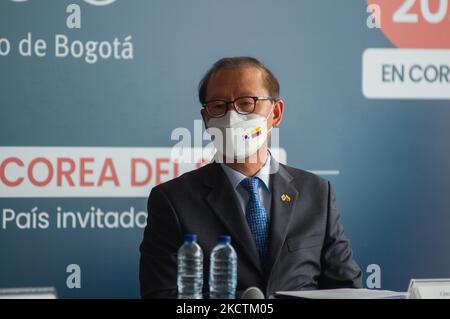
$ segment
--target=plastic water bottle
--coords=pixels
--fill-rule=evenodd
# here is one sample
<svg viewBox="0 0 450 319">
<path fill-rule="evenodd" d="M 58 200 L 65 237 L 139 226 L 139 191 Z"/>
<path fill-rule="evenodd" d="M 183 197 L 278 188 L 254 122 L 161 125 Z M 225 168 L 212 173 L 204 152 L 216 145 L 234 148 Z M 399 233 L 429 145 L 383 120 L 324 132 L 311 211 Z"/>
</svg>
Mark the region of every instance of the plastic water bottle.
<svg viewBox="0 0 450 319">
<path fill-rule="evenodd" d="M 218 243 L 213 250 L 211 254 L 209 285 L 210 299 L 235 299 L 237 282 L 237 256 L 235 250 L 230 244 L 231 241 L 230 236 L 220 236 L 218 239 Z"/>
<path fill-rule="evenodd" d="M 197 235 L 190 234 L 184 236 L 184 242 L 177 252 L 177 277 L 178 299 L 202 299 L 203 277 L 203 253 L 201 248 L 197 243 Z"/>
</svg>

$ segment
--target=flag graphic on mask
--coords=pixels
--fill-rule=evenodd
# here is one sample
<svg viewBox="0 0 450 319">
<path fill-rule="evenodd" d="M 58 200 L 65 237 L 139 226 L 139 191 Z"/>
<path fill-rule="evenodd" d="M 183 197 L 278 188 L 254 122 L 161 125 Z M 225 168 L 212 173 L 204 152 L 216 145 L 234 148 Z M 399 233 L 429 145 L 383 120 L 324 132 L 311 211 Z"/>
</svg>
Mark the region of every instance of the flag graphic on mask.
<svg viewBox="0 0 450 319">
<path fill-rule="evenodd" d="M 262 127 L 258 127 L 254 129 L 248 133 L 249 134 L 244 135 L 244 140 L 248 140 L 256 137 L 260 135 L 262 131 L 261 128 Z"/>
</svg>

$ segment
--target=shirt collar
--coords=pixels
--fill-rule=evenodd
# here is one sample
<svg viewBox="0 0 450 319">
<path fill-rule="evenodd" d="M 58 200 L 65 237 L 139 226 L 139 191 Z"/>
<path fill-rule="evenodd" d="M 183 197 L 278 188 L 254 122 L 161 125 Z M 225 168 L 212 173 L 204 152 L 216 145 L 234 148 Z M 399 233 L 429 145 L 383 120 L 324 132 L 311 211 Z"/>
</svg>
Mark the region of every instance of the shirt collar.
<svg viewBox="0 0 450 319">
<path fill-rule="evenodd" d="M 223 163 L 220 163 L 220 164 L 225 172 L 231 183 L 234 189 L 236 189 L 239 185 L 243 179 L 247 178 L 247 176 L 246 176 L 240 172 L 235 170 L 228 166 Z M 266 162 L 261 169 L 260 169 L 254 177 L 258 177 L 263 182 L 266 187 L 267 190 L 270 191 L 269 185 L 270 173 L 271 156 L 269 152 Z"/>
</svg>

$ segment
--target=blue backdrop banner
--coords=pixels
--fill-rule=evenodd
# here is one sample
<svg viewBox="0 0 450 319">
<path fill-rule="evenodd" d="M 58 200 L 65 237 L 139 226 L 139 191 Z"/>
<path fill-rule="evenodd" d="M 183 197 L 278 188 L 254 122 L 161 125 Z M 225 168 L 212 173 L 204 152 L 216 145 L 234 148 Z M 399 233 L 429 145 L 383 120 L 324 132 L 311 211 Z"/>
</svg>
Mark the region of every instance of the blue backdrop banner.
<svg viewBox="0 0 450 319">
<path fill-rule="evenodd" d="M 178 0 L 2 0 L 0 8 L 0 287 L 55 287 L 60 298 L 139 298 L 138 268 L 140 244 L 146 222 L 147 197 L 152 187 L 202 165 L 212 157 L 210 144 L 202 126 L 197 91 L 198 82 L 207 69 L 220 57 L 247 55 L 257 57 L 271 69 L 279 79 L 285 107 L 283 123 L 273 138 L 275 157 L 292 166 L 312 171 L 331 181 L 334 187 L 346 232 L 364 275 L 364 286 L 405 291 L 410 278 L 450 277 L 450 197 L 447 193 L 450 188 L 450 43 L 450 9 L 434 4 L 429 8 L 420 6 L 418 1 L 406 11 L 406 1 L 301 0 L 293 1 L 248 0 L 244 1 Z"/>
</svg>

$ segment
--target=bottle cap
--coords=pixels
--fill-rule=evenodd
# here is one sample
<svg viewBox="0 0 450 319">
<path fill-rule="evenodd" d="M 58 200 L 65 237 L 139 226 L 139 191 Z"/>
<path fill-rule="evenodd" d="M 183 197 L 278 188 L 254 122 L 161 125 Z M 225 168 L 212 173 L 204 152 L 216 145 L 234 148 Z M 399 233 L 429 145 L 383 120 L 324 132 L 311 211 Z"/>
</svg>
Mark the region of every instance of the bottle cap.
<svg viewBox="0 0 450 319">
<path fill-rule="evenodd" d="M 197 240 L 197 235 L 195 234 L 186 234 L 184 237 L 184 241 L 187 242 L 196 242 Z"/>
<path fill-rule="evenodd" d="M 218 237 L 218 243 L 223 244 L 230 244 L 231 241 L 231 237 L 230 236 L 222 235 Z"/>
</svg>

